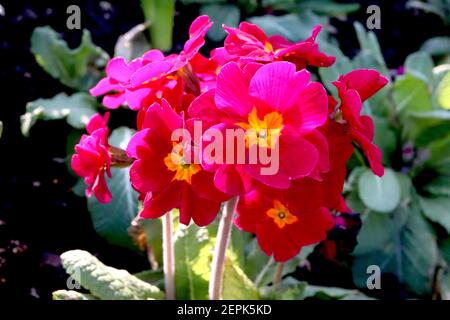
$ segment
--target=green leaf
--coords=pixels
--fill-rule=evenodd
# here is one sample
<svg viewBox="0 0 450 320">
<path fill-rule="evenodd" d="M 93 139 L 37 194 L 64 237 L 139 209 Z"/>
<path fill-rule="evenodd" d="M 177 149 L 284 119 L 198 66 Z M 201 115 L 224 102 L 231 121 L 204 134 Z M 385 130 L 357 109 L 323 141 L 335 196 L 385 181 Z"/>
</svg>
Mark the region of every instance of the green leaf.
<svg viewBox="0 0 450 320">
<path fill-rule="evenodd" d="M 249 279 L 241 268 L 235 263 L 230 259 L 226 259 L 224 272 L 223 283 L 222 299 L 227 300 L 258 300 L 260 297 L 259 292 L 256 287 L 254 283 Z"/>
<path fill-rule="evenodd" d="M 119 56 L 124 57 L 128 62 L 142 55 L 150 49 L 150 45 L 145 37 L 144 32 L 147 28 L 147 24 L 142 23 L 137 25 L 124 34 L 119 37 L 116 43 L 114 50 L 114 56 Z"/>
<path fill-rule="evenodd" d="M 450 134 L 448 136 L 442 139 L 434 141 L 430 144 L 428 149 L 431 157 L 427 160 L 426 164 L 430 167 L 434 169 L 438 172 L 445 175 L 450 175 Z"/>
<path fill-rule="evenodd" d="M 177 299 L 195 300 L 208 298 L 208 285 L 211 271 L 210 267 L 212 260 L 213 245 L 209 238 L 208 231 L 206 228 L 200 228 L 193 224 L 188 227 L 180 226 L 175 234 L 175 290 Z"/>
<path fill-rule="evenodd" d="M 364 300 L 373 299 L 358 291 L 358 290 L 335 287 L 327 287 L 310 285 L 306 282 L 296 280 L 292 278 L 287 278 L 282 281 L 276 293 L 275 298 L 283 300 L 302 300 L 308 298 L 312 298 L 320 300 Z"/>
<path fill-rule="evenodd" d="M 367 32 L 362 24 L 358 22 L 354 22 L 354 27 L 356 32 L 360 47 L 361 51 L 373 56 L 378 65 L 378 69 L 382 74 L 388 75 L 389 73 L 384 60 L 380 46 L 376 37 L 375 33 L 372 31 Z"/>
<path fill-rule="evenodd" d="M 127 230 L 138 211 L 138 194 L 132 187 L 129 180 L 129 168 L 112 168 L 112 179 L 106 181 L 112 194 L 112 200 L 107 204 L 99 203 L 95 197 L 88 198 L 88 209 L 91 214 L 92 221 L 95 229 L 100 235 L 113 244 L 119 245 L 134 249 L 135 247 Z M 125 127 L 120 127 L 112 132 L 109 141 L 111 145 L 125 149 L 134 131 Z"/>
<path fill-rule="evenodd" d="M 421 207 L 423 214 L 430 220 L 439 224 L 446 229 L 446 231 L 450 234 L 450 197 L 419 197 L 419 203 Z"/>
<path fill-rule="evenodd" d="M 338 3 L 331 1 L 321 1 L 313 0 L 315 1 L 309 0 L 311 1 L 302 1 L 295 7 L 296 11 L 302 12 L 308 10 L 310 10 L 322 15 L 333 17 L 345 15 L 357 11 L 361 6 L 357 3 L 352 3 L 344 4 Z"/>
<path fill-rule="evenodd" d="M 132 275 L 134 276 L 141 280 L 146 282 L 152 285 L 156 286 L 162 290 L 164 289 L 164 274 L 162 270 L 146 270 Z"/>
<path fill-rule="evenodd" d="M 448 71 L 439 84 L 436 90 L 436 98 L 438 103 L 441 108 L 448 110 L 450 110 L 450 71 L 449 73 Z M 447 112 L 447 117 L 449 117 L 450 119 L 450 112 Z"/>
<path fill-rule="evenodd" d="M 378 146 L 382 152 L 383 162 L 385 164 L 390 164 L 390 154 L 396 150 L 397 138 L 394 131 L 390 128 L 388 122 L 383 118 L 376 116 L 372 116 L 374 121 L 375 129 L 374 140 L 374 144 Z"/>
<path fill-rule="evenodd" d="M 362 226 L 357 238 L 358 243 L 354 251 L 354 255 L 361 255 L 369 253 L 385 246 L 390 243 L 395 236 L 403 227 L 407 220 L 408 216 L 407 211 L 403 209 L 398 209 L 393 212 L 387 214 L 383 214 L 373 211 L 368 211 L 361 216 L 362 222 Z"/>
<path fill-rule="evenodd" d="M 406 223 L 396 232 L 391 240 L 380 244 L 378 248 L 366 254 L 355 255 L 352 268 L 354 281 L 357 286 L 365 289 L 368 276 L 367 271 L 367 267 L 371 265 L 379 266 L 383 273 L 392 273 L 396 275 L 400 282 L 406 284 L 407 288 L 418 295 L 428 295 L 431 291 L 434 272 L 438 259 L 438 252 L 436 242 L 436 237 L 432 229 L 421 215 L 417 208 L 411 207 L 406 209 L 397 209 L 403 210 L 407 217 Z"/>
<path fill-rule="evenodd" d="M 0 138 L 1 138 L 3 131 L 3 124 L 1 120 L 0 122 Z"/>
<path fill-rule="evenodd" d="M 366 206 L 374 211 L 387 213 L 392 211 L 399 205 L 401 196 L 401 191 L 399 183 L 394 171 L 386 167 L 383 177 L 376 177 L 370 170 L 366 170 L 359 178 L 358 183 L 358 188 L 359 196 Z"/>
<path fill-rule="evenodd" d="M 75 49 L 70 49 L 65 41 L 51 28 L 47 26 L 45 27 L 37 27 L 33 32 L 31 39 L 31 50 L 35 57 L 37 62 L 45 71 L 65 85 L 76 90 L 86 91 L 97 83 L 102 75 L 99 69 L 105 66 L 109 58 L 108 54 L 92 43 L 90 32 L 84 29 L 80 46 Z"/>
<path fill-rule="evenodd" d="M 84 288 L 90 291 L 92 295 L 104 300 L 119 300 L 162 299 L 164 294 L 155 286 L 149 284 L 128 273 L 126 270 L 120 270 L 105 265 L 88 252 L 81 250 L 72 250 L 66 252 L 61 255 L 61 262 L 67 273 Z"/>
<path fill-rule="evenodd" d="M 427 83 L 431 83 L 433 77 L 433 73 L 432 68 L 433 70 L 434 65 L 433 61 L 429 54 L 420 51 L 411 54 L 407 57 L 405 63 L 405 67 L 406 73 L 408 73 L 419 79 L 423 80 Z"/>
<path fill-rule="evenodd" d="M 395 82 L 394 87 L 393 97 L 396 105 L 397 112 L 420 112 L 432 110 L 431 96 L 426 83 L 422 80 L 414 76 L 409 74 L 405 74 Z"/>
<path fill-rule="evenodd" d="M 224 24 L 230 27 L 237 27 L 239 23 L 240 19 L 240 12 L 239 8 L 235 5 L 231 4 L 209 4 L 201 7 L 200 12 L 201 15 L 208 15 L 214 24 L 208 32 L 207 34 L 210 39 L 214 41 L 218 42 L 224 39 L 226 35 L 226 33 L 221 26 Z"/>
<path fill-rule="evenodd" d="M 422 51 L 426 52 L 431 55 L 434 56 L 446 55 L 450 53 L 450 37 L 434 37 L 425 41 L 422 45 L 420 49 L 420 51 Z"/>
<path fill-rule="evenodd" d="M 40 99 L 27 103 L 26 108 L 26 113 L 21 116 L 21 130 L 23 135 L 28 136 L 31 128 L 38 120 L 53 120 L 66 119 L 69 125 L 77 129 L 83 129 L 88 122 L 91 116 L 96 113 L 97 104 L 96 99 L 85 93 L 76 93 L 70 96 L 69 96 L 64 93 L 60 93 L 49 99 Z"/>
<path fill-rule="evenodd" d="M 435 196 L 441 196 L 450 197 L 450 176 L 440 176 L 434 179 L 424 187 L 424 190 Z"/>
<path fill-rule="evenodd" d="M 175 13 L 175 0 L 141 0 L 141 5 L 145 19 L 150 25 L 151 46 L 163 51 L 169 51 L 172 47 L 173 29 L 174 23 L 173 21 Z"/>
<path fill-rule="evenodd" d="M 97 298 L 92 295 L 84 293 L 82 293 L 72 290 L 57 290 L 52 293 L 52 299 L 55 300 L 98 300 L 98 298 Z"/>
</svg>

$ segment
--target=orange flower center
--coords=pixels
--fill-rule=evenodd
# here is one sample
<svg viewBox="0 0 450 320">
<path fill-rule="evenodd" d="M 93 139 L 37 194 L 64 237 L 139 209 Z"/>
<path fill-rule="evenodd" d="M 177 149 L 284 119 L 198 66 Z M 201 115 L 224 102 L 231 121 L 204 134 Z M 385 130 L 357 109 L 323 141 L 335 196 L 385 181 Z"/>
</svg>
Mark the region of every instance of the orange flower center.
<svg viewBox="0 0 450 320">
<path fill-rule="evenodd" d="M 267 41 L 267 43 L 266 41 L 264 45 L 265 51 L 265 52 L 269 53 L 273 51 L 273 47 L 271 43 Z"/>
<path fill-rule="evenodd" d="M 240 127 L 246 130 L 246 146 L 248 147 L 256 144 L 261 147 L 272 148 L 277 142 L 283 128 L 283 119 L 282 115 L 278 112 L 274 111 L 264 115 L 263 119 L 259 118 L 255 106 L 252 110 L 248 117 L 248 123 L 242 122 L 235 123 Z"/>
<path fill-rule="evenodd" d="M 201 165 L 189 163 L 184 156 L 184 151 L 183 147 L 179 152 L 175 152 L 176 148 L 174 148 L 172 152 L 167 155 L 164 159 L 164 162 L 169 171 L 175 171 L 175 177 L 171 180 L 176 180 L 185 181 L 190 184 L 192 183 L 192 177 L 201 170 Z"/>
<path fill-rule="evenodd" d="M 267 210 L 266 214 L 271 218 L 272 218 L 277 225 L 280 229 L 286 226 L 287 225 L 292 224 L 298 221 L 298 218 L 294 215 L 290 213 L 289 209 L 285 206 L 279 201 L 274 199 L 273 203 L 273 207 L 268 210 Z"/>
</svg>

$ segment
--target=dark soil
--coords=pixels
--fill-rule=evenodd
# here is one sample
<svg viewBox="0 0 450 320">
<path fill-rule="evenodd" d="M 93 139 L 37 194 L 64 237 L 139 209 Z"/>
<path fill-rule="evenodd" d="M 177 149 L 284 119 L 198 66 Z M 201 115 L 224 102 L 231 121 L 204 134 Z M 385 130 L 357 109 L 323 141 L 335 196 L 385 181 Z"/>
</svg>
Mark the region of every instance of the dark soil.
<svg viewBox="0 0 450 320">
<path fill-rule="evenodd" d="M 61 34 L 73 48 L 78 45 L 82 32 L 66 28 L 66 7 L 77 3 L 82 8 L 82 27 L 91 30 L 94 42 L 112 55 L 115 42 L 120 35 L 144 20 L 138 0 L 118 1 L 95 1 L 91 0 L 77 1 L 18 1 L 1 1 L 6 15 L 0 17 L 0 46 L 1 50 L 0 71 L 1 96 L 0 119 L 5 126 L 0 145 L 0 298 L 28 300 L 33 299 L 51 299 L 51 291 L 65 287 L 66 275 L 60 266 L 59 254 L 70 249 L 85 249 L 97 255 L 107 264 L 134 272 L 149 268 L 145 257 L 138 253 L 110 245 L 95 233 L 86 208 L 86 200 L 75 196 L 71 189 L 77 180 L 68 171 L 65 161 L 67 137 L 72 130 L 62 121 L 41 122 L 34 127 L 29 138 L 22 137 L 19 118 L 24 112 L 26 103 L 41 97 L 48 98 L 62 91 L 72 92 L 52 78 L 39 67 L 30 51 L 30 37 L 35 26 L 50 25 Z M 380 4 L 382 12 L 382 29 L 377 32 L 386 59 L 391 68 L 399 67 L 408 54 L 418 49 L 423 41 L 431 37 L 448 33 L 449 29 L 437 16 L 405 9 L 403 1 L 384 1 Z M 381 3 L 381 1 L 361 1 L 362 6 L 360 11 L 350 16 L 350 21 L 343 22 L 333 18 L 333 23 L 339 31 L 337 37 L 346 53 L 352 56 L 358 50 L 352 24 L 354 19 L 365 23 L 367 3 Z M 175 49 L 179 48 L 186 36 L 189 23 L 198 14 L 196 6 L 187 8 L 177 3 L 178 13 L 176 19 Z M 351 281 L 348 269 L 343 271 L 319 258 L 314 258 L 319 270 L 334 270 L 346 279 L 345 283 L 337 283 L 346 287 Z M 112 113 L 112 125 L 118 125 L 125 118 L 130 126 L 134 126 L 134 115 L 125 111 Z M 314 281 L 333 278 L 310 274 L 304 277 Z"/>
</svg>

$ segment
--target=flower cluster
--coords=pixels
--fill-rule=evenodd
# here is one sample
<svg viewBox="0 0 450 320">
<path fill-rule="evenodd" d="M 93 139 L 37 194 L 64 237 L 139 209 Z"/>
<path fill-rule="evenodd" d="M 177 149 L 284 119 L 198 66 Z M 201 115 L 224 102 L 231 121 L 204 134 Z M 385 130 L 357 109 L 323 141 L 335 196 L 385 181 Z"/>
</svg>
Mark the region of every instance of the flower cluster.
<svg viewBox="0 0 450 320">
<path fill-rule="evenodd" d="M 292 43 L 280 36 L 269 37 L 256 25 L 244 22 L 237 28 L 223 27 L 228 34 L 223 47 L 212 50 L 208 58 L 198 52 L 204 43 L 204 38 L 212 23 L 207 16 L 200 16 L 191 24 L 188 40 L 180 53 L 166 56 L 158 50 L 151 50 L 129 63 L 120 57 L 113 58 L 107 65 L 106 76 L 90 91 L 93 96 L 104 95 L 103 103 L 109 110 L 124 105 L 137 112 L 137 132 L 128 144 L 127 155 L 134 160 L 130 170 L 131 183 L 143 200 L 142 218 L 158 218 L 174 208 L 180 210 L 180 222 L 187 225 L 192 220 L 199 226 L 208 225 L 214 220 L 223 201 L 239 196 L 235 223 L 238 228 L 255 234 L 262 250 L 277 261 L 285 261 L 296 255 L 302 247 L 325 239 L 327 231 L 333 227 L 332 211 L 349 212 L 341 193 L 346 175 L 346 164 L 356 145 L 362 150 L 375 174 L 382 176 L 381 151 L 373 144 L 374 124 L 369 116 L 361 115 L 362 103 L 385 85 L 389 81 L 375 70 L 356 70 L 340 77 L 333 83 L 337 90 L 340 102 L 328 94 L 323 84 L 312 80 L 308 67 L 330 67 L 336 59 L 320 51 L 316 39 L 321 27 L 314 28 L 311 37 L 298 43 Z M 84 136 L 77 146 L 72 165 L 76 173 L 83 177 L 89 186 L 87 194 L 93 193 L 103 203 L 111 198 L 105 182 L 105 173 L 110 176 L 111 152 L 108 148 L 106 120 L 96 115 L 88 125 L 89 136 Z"/>
</svg>

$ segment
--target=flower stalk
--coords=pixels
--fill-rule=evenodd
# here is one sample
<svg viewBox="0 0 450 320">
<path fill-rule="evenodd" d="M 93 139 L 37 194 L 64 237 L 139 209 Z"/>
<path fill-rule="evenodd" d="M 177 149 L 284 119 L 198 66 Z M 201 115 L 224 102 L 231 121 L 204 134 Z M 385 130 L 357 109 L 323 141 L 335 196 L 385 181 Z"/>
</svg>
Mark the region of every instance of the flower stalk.
<svg viewBox="0 0 450 320">
<path fill-rule="evenodd" d="M 173 233 L 173 224 L 171 212 L 167 212 L 162 219 L 163 253 L 163 266 L 165 285 L 166 300 L 175 300 L 175 287 L 174 282 L 175 262 L 174 254 Z"/>
<path fill-rule="evenodd" d="M 222 288 L 223 277 L 225 261 L 226 252 L 230 238 L 233 220 L 233 216 L 235 211 L 238 200 L 238 196 L 231 199 L 225 204 L 219 225 L 216 242 L 215 252 L 213 257 L 211 274 L 209 286 L 209 300 L 216 300 L 220 299 Z"/>
</svg>

